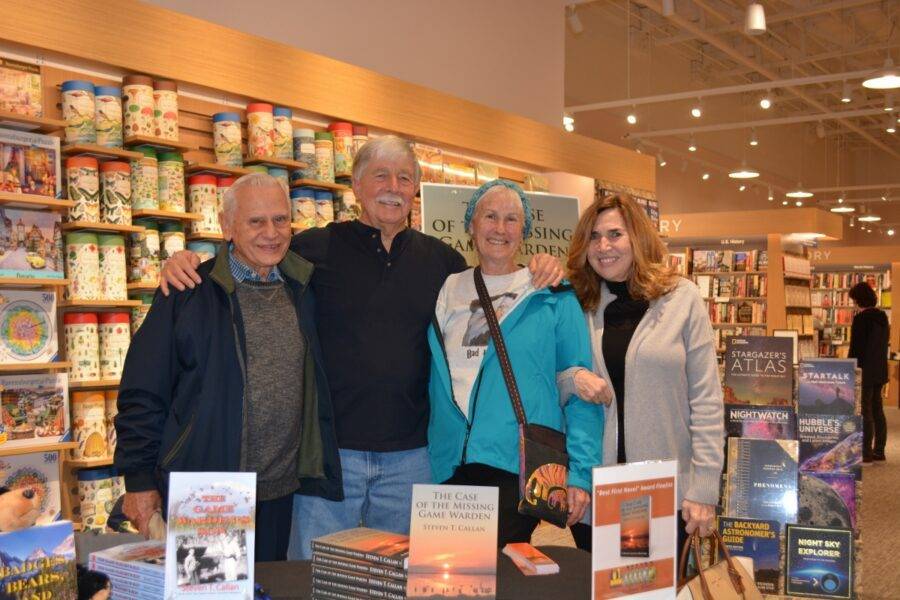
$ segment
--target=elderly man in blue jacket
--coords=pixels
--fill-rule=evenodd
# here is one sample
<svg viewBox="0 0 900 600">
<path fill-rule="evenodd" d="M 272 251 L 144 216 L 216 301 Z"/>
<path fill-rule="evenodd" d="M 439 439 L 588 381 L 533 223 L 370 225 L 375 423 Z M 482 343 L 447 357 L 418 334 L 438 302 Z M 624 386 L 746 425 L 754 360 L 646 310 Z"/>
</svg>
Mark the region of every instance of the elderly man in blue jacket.
<svg viewBox="0 0 900 600">
<path fill-rule="evenodd" d="M 116 466 L 125 477 L 124 512 L 145 536 L 152 514 L 162 511 L 168 488 L 168 474 L 174 471 L 241 471 L 257 473 L 256 561 L 285 560 L 289 540 L 294 493 L 312 493 L 338 500 L 342 499 L 341 472 L 335 443 L 323 443 L 322 431 L 333 428 L 331 406 L 315 327 L 312 291 L 307 288 L 314 267 L 288 249 L 291 237 L 291 209 L 286 187 L 269 175 L 257 173 L 240 177 L 226 193 L 220 218 L 225 241 L 217 257 L 199 266 L 200 285 L 167 297 L 157 293 L 147 318 L 135 336 L 126 360 L 118 401 Z"/>
</svg>

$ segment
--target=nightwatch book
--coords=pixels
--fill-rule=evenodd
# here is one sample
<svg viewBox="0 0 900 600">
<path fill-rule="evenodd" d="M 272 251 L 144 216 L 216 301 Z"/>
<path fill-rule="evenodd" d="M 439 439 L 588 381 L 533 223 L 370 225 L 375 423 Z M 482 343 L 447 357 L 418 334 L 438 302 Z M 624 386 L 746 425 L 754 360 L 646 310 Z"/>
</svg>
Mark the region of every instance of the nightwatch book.
<svg viewBox="0 0 900 600">
<path fill-rule="evenodd" d="M 428 599 L 445 598 L 490 600 L 496 597 L 497 583 L 498 487 L 415 484 L 413 488 L 410 535 L 408 580 L 406 592 L 409 599 Z"/>
<path fill-rule="evenodd" d="M 796 440 L 768 440 L 729 438 L 726 475 L 725 514 L 732 517 L 751 518 L 776 521 L 781 524 L 796 522 L 798 503 L 798 444 Z"/>
<path fill-rule="evenodd" d="M 675 597 L 676 569 L 676 517 L 677 461 L 649 461 L 593 468 L 592 520 L 592 599 L 617 598 L 666 599 Z"/>
<path fill-rule="evenodd" d="M 793 370 L 792 366 L 793 342 L 790 338 L 763 336 L 734 336 L 726 338 L 724 388 L 724 401 L 726 405 L 761 405 L 792 406 L 793 390 Z"/>
<path fill-rule="evenodd" d="M 730 404 L 725 407 L 726 415 L 726 429 L 728 437 L 741 437 L 759 439 L 796 439 L 796 416 L 793 408 L 788 406 L 758 406 L 738 404 Z"/>
<path fill-rule="evenodd" d="M 189 472 L 170 474 L 165 575 L 165 600 L 203 597 L 251 599 L 254 593 L 254 561 L 256 482 L 256 473 L 224 472 Z"/>
<path fill-rule="evenodd" d="M 779 577 L 781 570 L 780 543 L 781 543 L 780 524 L 776 521 L 720 516 L 718 520 L 718 529 L 726 546 L 733 556 L 743 556 L 753 559 L 754 575 L 758 589 L 764 594 L 777 594 L 779 590 Z"/>
<path fill-rule="evenodd" d="M 788 525 L 786 535 L 786 557 L 785 594 L 792 596 L 837 599 L 848 599 L 853 597 L 854 577 L 853 545 L 852 532 L 846 529 L 811 527 L 796 525 Z"/>
</svg>

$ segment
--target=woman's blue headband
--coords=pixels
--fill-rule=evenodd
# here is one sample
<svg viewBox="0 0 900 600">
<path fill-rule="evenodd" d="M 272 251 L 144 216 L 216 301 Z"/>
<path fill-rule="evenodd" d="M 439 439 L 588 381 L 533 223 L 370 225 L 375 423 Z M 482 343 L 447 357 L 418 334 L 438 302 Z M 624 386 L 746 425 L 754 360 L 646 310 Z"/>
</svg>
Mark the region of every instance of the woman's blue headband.
<svg viewBox="0 0 900 600">
<path fill-rule="evenodd" d="M 524 213 L 524 219 L 523 238 L 527 238 L 531 235 L 532 221 L 532 217 L 529 199 L 521 187 L 512 182 L 500 179 L 496 179 L 485 183 L 476 190 L 467 205 L 464 222 L 465 230 L 469 231 L 476 207 L 479 201 L 489 190 L 497 186 L 502 186 L 515 192 L 521 200 Z"/>
</svg>

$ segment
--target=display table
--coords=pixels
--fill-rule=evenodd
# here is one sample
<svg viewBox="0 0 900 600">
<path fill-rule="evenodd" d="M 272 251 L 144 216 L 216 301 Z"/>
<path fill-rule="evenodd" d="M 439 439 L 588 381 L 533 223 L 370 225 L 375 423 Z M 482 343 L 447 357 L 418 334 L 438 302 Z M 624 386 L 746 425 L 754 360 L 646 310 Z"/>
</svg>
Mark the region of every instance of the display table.
<svg viewBox="0 0 900 600">
<path fill-rule="evenodd" d="M 545 546 L 540 549 L 560 565 L 560 573 L 556 575 L 525 577 L 507 556 L 498 553 L 498 585 L 497 600 L 512 600 L 581 599 L 590 597 L 590 554 L 574 548 L 553 546 Z M 256 563 L 255 579 L 265 590 L 272 600 L 306 600 L 311 598 L 312 585 L 310 563 L 306 561 Z"/>
</svg>

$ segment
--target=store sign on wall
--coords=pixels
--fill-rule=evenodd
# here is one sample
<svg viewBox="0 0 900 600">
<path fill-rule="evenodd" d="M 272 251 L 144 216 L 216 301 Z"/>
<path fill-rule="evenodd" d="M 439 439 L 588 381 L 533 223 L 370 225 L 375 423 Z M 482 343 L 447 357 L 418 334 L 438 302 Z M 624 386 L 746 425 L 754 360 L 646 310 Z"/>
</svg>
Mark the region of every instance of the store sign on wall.
<svg viewBox="0 0 900 600">
<path fill-rule="evenodd" d="M 578 218 L 578 201 L 577 197 L 534 192 L 526 192 L 532 207 L 532 235 L 523 242 L 517 259 L 520 264 L 527 264 L 529 256 L 545 253 L 562 259 L 566 256 Z M 464 255 L 469 265 L 477 264 L 471 238 L 464 228 L 464 221 L 467 204 L 477 188 L 469 186 L 423 183 L 421 188 L 423 233 L 437 237 Z"/>
</svg>

